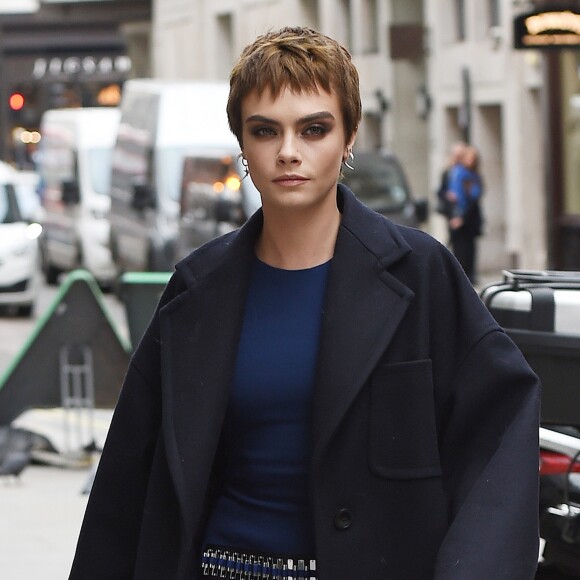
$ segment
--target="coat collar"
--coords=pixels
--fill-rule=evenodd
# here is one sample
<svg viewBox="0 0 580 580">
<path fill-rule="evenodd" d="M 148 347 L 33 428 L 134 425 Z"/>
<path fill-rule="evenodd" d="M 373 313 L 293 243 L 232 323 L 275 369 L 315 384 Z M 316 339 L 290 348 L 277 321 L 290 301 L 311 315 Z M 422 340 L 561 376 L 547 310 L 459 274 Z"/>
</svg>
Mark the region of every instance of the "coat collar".
<svg viewBox="0 0 580 580">
<path fill-rule="evenodd" d="M 190 287 L 160 311 L 163 379 L 164 434 L 167 442 L 168 458 L 184 514 L 191 519 L 201 507 L 190 490 L 206 488 L 217 447 L 227 406 L 255 244 L 261 230 L 262 216 L 259 210 L 239 231 L 208 245 L 179 264 L 177 268 Z M 346 187 L 339 185 L 338 201 L 342 216 L 330 272 L 322 326 L 319 359 L 313 405 L 313 467 L 324 450 L 340 422 L 390 342 L 413 297 L 413 292 L 390 274 L 388 268 L 411 251 L 396 226 L 360 203 Z"/>
</svg>

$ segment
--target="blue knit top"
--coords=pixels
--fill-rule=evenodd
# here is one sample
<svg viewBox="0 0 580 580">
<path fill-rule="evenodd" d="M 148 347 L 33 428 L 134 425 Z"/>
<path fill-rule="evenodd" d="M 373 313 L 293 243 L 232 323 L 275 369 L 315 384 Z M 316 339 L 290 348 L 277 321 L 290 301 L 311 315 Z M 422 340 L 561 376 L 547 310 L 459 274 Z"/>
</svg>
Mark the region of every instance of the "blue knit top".
<svg viewBox="0 0 580 580">
<path fill-rule="evenodd" d="M 314 546 L 308 486 L 311 426 L 311 406 L 326 283 L 330 262 L 304 270 L 284 270 L 270 266 L 256 259 L 248 293 L 230 400 L 220 447 L 221 488 L 210 515 L 204 544 L 215 544 L 250 551 L 295 555 L 314 555 Z"/>
</svg>

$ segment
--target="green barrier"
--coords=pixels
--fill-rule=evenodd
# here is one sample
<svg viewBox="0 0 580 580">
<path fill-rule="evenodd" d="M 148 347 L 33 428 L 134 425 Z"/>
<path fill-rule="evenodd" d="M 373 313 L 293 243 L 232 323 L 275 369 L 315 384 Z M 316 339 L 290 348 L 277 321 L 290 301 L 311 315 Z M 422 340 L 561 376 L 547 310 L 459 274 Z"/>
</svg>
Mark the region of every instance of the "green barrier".
<svg viewBox="0 0 580 580">
<path fill-rule="evenodd" d="M 51 408 L 62 406 L 63 367 L 61 357 L 68 352 L 72 357 L 67 363 L 77 363 L 78 351 L 84 349 L 90 351 L 92 360 L 91 371 L 94 390 L 94 405 L 98 408 L 114 408 L 129 361 L 129 346 L 117 329 L 116 325 L 105 305 L 102 293 L 92 275 L 84 270 L 75 270 L 66 277 L 52 303 L 37 323 L 28 339 L 0 379 L 0 425 L 7 425 L 27 409 L 36 407 Z"/>
<path fill-rule="evenodd" d="M 151 319 L 161 295 L 171 276 L 171 272 L 127 272 L 120 277 L 119 284 L 120 297 L 125 306 L 130 339 L 133 351 L 137 347 Z"/>
</svg>

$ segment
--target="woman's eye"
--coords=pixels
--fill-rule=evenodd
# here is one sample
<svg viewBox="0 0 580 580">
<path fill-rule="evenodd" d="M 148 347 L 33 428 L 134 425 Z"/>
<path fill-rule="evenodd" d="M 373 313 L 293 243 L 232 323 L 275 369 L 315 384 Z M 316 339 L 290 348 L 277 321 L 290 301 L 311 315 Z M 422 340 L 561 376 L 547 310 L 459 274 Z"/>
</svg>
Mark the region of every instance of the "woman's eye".
<svg viewBox="0 0 580 580">
<path fill-rule="evenodd" d="M 256 127 L 252 132 L 253 135 L 258 136 L 270 136 L 275 135 L 275 131 L 273 128 L 260 126 L 261 127 Z"/>
<path fill-rule="evenodd" d="M 310 135 L 319 136 L 323 135 L 327 132 L 327 128 L 325 126 L 321 125 L 313 125 L 309 127 L 303 132 L 307 135 Z"/>
</svg>

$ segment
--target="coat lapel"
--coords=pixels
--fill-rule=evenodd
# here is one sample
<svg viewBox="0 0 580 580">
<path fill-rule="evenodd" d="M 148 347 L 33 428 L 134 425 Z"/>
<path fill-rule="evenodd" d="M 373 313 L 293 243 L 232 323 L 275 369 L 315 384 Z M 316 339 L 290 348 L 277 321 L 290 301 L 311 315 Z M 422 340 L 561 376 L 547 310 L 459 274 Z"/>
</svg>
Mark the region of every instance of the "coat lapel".
<svg viewBox="0 0 580 580">
<path fill-rule="evenodd" d="M 313 405 L 313 459 L 314 465 L 351 404 L 389 344 L 414 295 L 412 291 L 388 273 L 387 267 L 411 251 L 393 227 L 355 200 L 351 193 L 342 189 L 345 206 L 329 277 L 328 291 L 323 319 L 316 387 Z"/>
<path fill-rule="evenodd" d="M 164 434 L 169 465 L 186 522 L 185 530 L 193 530 L 193 522 L 200 517 L 203 498 L 199 492 L 207 488 L 228 402 L 231 377 L 233 372 L 253 256 L 254 237 L 261 226 L 259 217 L 240 233 L 217 266 L 212 265 L 212 255 L 202 265 L 204 269 L 210 266 L 210 272 L 197 278 L 193 285 L 160 312 L 161 324 L 163 375 Z"/>
</svg>

